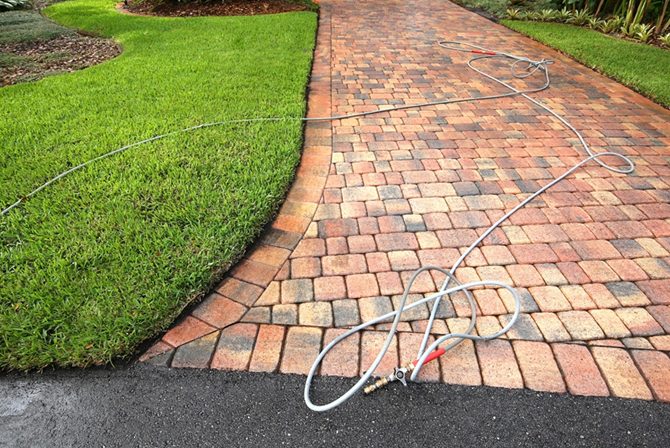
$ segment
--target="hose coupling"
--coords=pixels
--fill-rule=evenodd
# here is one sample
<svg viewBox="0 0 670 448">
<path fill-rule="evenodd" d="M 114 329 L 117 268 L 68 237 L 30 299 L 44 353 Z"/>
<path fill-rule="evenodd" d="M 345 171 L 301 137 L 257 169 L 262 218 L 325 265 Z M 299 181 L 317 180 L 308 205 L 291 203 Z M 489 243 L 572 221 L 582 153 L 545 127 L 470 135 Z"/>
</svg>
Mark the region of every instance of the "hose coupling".
<svg viewBox="0 0 670 448">
<path fill-rule="evenodd" d="M 364 391 L 366 395 L 368 395 L 372 392 L 378 389 L 380 389 L 386 386 L 389 382 L 388 377 L 383 377 L 378 380 L 373 384 L 369 386 L 365 387 Z M 392 376 L 391 374 L 389 377 Z"/>
<path fill-rule="evenodd" d="M 368 386 L 364 389 L 365 394 L 368 395 L 374 391 L 382 388 L 389 384 L 390 382 L 399 381 L 405 386 L 407 386 L 406 377 L 415 369 L 415 365 L 410 362 L 404 368 L 395 367 L 393 373 L 386 377 L 382 377 L 373 384 Z"/>
</svg>

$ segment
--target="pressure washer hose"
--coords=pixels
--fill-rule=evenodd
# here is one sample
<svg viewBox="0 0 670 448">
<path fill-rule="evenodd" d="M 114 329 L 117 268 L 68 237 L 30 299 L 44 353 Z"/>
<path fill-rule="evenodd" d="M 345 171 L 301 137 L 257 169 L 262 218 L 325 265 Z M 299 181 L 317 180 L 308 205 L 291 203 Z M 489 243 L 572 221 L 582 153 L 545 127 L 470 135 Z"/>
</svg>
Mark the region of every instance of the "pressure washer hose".
<svg viewBox="0 0 670 448">
<path fill-rule="evenodd" d="M 433 266 L 426 266 L 416 271 L 408 283 L 396 310 L 355 327 L 336 338 L 319 354 L 308 374 L 304 391 L 304 398 L 308 407 L 315 411 L 326 411 L 334 408 L 341 404 L 362 388 L 378 367 L 392 342 L 403 312 L 420 305 L 432 301 L 432 309 L 417 356 L 418 360 L 411 364 L 412 368 L 411 381 L 415 380 L 427 358 L 435 359 L 454 347 L 465 339 L 482 341 L 494 339 L 506 333 L 517 321 L 520 310 L 520 299 L 515 289 L 508 285 L 495 281 L 483 281 L 461 284 L 454 275 L 457 269 L 474 249 L 489 235 L 513 214 L 586 163 L 593 160 L 605 168 L 618 173 L 627 174 L 634 170 L 634 165 L 631 160 L 621 154 L 609 152 L 594 154 L 580 133 L 563 118 L 546 106 L 526 94 L 547 89 L 550 83 L 547 65 L 554 63 L 548 60 L 535 61 L 525 58 L 486 49 L 475 45 L 453 41 L 440 41 L 437 45 L 452 50 L 481 54 L 468 60 L 468 65 L 472 70 L 509 89 L 511 93 L 499 95 L 462 99 L 457 101 L 470 101 L 501 98 L 514 95 L 520 95 L 547 111 L 557 118 L 576 134 L 588 156 L 566 172 L 531 195 L 493 224 L 474 242 L 464 252 L 449 271 Z M 337 399 L 325 405 L 315 405 L 311 400 L 309 394 L 313 377 L 323 359 L 331 349 L 345 338 L 370 326 L 391 318 L 395 317 L 386 341 L 375 360 L 358 382 L 348 391 Z M 507 289 L 515 299 L 515 310 L 512 318 L 506 326 L 494 334 L 481 336 L 471 334 L 476 322 L 476 306 L 469 290 L 480 286 L 499 287 Z M 471 309 L 471 322 L 465 333 L 451 333 L 438 338 L 426 349 L 427 344 L 437 311 L 442 297 L 460 291 L 465 292 Z M 536 90 L 520 91 L 499 79 L 476 68 L 471 64 L 476 60 L 492 57 L 501 57 L 514 60 L 510 68 L 513 77 L 520 79 L 527 78 L 539 70 L 545 73 L 546 85 Z M 433 270 L 438 271 L 447 276 L 438 293 L 405 306 L 408 295 L 416 278 L 420 273 Z M 605 156 L 613 156 L 622 159 L 628 166 L 624 168 L 617 168 L 606 164 L 600 158 Z M 521 74 L 516 73 L 517 65 L 525 62 L 527 73 Z M 450 339 L 455 339 L 437 353 L 436 350 L 439 345 Z M 448 288 L 452 280 L 457 286 Z"/>
<path fill-rule="evenodd" d="M 592 160 L 608 170 L 622 174 L 631 173 L 634 169 L 634 163 L 623 155 L 611 152 L 594 154 L 580 133 L 560 115 L 528 95 L 548 88 L 550 84 L 548 66 L 554 61 L 544 59 L 536 61 L 506 53 L 494 51 L 468 43 L 444 40 L 437 43 L 444 49 L 478 54 L 467 62 L 468 66 L 476 72 L 508 89 L 508 93 L 486 96 L 442 100 L 418 104 L 396 106 L 377 110 L 330 117 L 300 118 L 290 117 L 229 120 L 199 125 L 157 136 L 125 146 L 85 162 L 64 172 L 45 183 L 0 212 L 3 216 L 24 201 L 60 179 L 94 162 L 137 146 L 177 134 L 203 128 L 227 124 L 267 121 L 295 120 L 308 121 L 328 121 L 360 117 L 385 112 L 439 105 L 497 99 L 520 95 L 551 114 L 569 128 L 577 137 L 589 156 L 528 197 L 492 225 L 462 254 L 449 271 L 433 266 L 422 267 L 413 274 L 407 285 L 396 310 L 355 327 L 336 338 L 319 354 L 310 370 L 305 384 L 304 397 L 307 406 L 314 411 L 327 411 L 341 404 L 362 388 L 378 367 L 392 342 L 403 312 L 432 301 L 432 309 L 417 357 L 412 366 L 411 381 L 415 381 L 424 363 L 431 361 L 466 339 L 484 341 L 496 338 L 507 332 L 517 320 L 520 310 L 520 299 L 515 289 L 508 285 L 497 281 L 481 281 L 462 284 L 454 275 L 457 269 L 474 249 L 509 217 L 547 190 L 567 177 L 583 165 Z M 332 402 L 324 405 L 314 405 L 309 396 L 312 381 L 318 367 L 328 352 L 343 339 L 370 326 L 394 317 L 393 322 L 386 341 L 375 360 L 356 384 L 344 394 Z M 494 334 L 482 336 L 470 334 L 476 325 L 476 305 L 470 289 L 483 286 L 505 288 L 512 294 L 515 302 L 515 310 L 512 318 L 506 326 Z M 466 294 L 471 310 L 471 321 L 465 333 L 451 333 L 438 338 L 426 348 L 439 305 L 443 297 L 461 291 Z M 540 71 L 545 74 L 545 83 L 542 87 L 521 91 L 472 65 L 474 61 L 496 57 L 514 60 L 510 68 L 512 76 L 517 79 L 524 79 Z M 405 306 L 409 292 L 417 276 L 426 271 L 437 271 L 445 275 L 446 279 L 438 292 Z M 605 155 L 620 158 L 628 166 L 619 168 L 611 166 L 601 160 Z M 454 339 L 442 349 L 436 350 L 441 343 Z M 517 73 L 519 63 L 524 65 L 525 73 Z M 455 286 L 448 286 L 453 282 Z"/>
</svg>

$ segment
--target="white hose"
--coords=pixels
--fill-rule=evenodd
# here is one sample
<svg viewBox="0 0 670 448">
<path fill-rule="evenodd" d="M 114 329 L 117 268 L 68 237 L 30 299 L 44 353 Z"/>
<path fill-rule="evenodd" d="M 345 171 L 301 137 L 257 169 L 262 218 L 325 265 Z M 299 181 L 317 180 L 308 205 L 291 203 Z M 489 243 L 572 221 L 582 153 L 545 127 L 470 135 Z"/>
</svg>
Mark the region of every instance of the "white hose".
<svg viewBox="0 0 670 448">
<path fill-rule="evenodd" d="M 634 163 L 623 155 L 611 152 L 594 154 L 580 133 L 560 115 L 528 95 L 548 88 L 550 84 L 548 66 L 554 61 L 543 59 L 538 61 L 486 49 L 472 44 L 447 40 L 438 42 L 439 46 L 451 50 L 481 54 L 470 59 L 467 64 L 474 71 L 510 90 L 509 93 L 487 96 L 450 99 L 411 105 L 403 105 L 377 110 L 330 117 L 302 118 L 290 117 L 229 120 L 199 125 L 157 136 L 125 146 L 90 160 L 68 170 L 45 183 L 0 212 L 4 215 L 27 199 L 58 180 L 94 162 L 134 147 L 173 135 L 202 128 L 235 123 L 289 120 L 314 121 L 326 121 L 360 117 L 384 112 L 429 106 L 496 99 L 520 95 L 550 113 L 570 129 L 577 137 L 589 156 L 524 200 L 492 225 L 464 252 L 449 271 L 433 266 L 426 266 L 416 271 L 406 286 L 397 310 L 369 321 L 349 330 L 326 346 L 316 359 L 309 373 L 305 384 L 304 397 L 307 406 L 314 411 L 326 411 L 338 406 L 357 392 L 374 373 L 392 342 L 403 312 L 433 300 L 432 310 L 417 357 L 418 362 L 409 380 L 415 381 L 426 358 L 444 341 L 456 339 L 444 348 L 449 350 L 464 340 L 488 340 L 496 338 L 507 332 L 517 320 L 520 310 L 520 299 L 515 289 L 508 285 L 495 281 L 483 281 L 461 284 L 454 275 L 457 269 L 474 249 L 492 232 L 517 211 L 591 160 L 614 173 L 628 174 L 634 170 Z M 375 360 L 360 380 L 337 400 L 324 405 L 316 405 L 311 402 L 309 392 L 314 375 L 325 355 L 343 339 L 361 330 L 394 316 L 393 323 L 386 341 Z M 476 324 L 476 306 L 469 289 L 481 286 L 493 286 L 508 289 L 515 301 L 515 310 L 512 318 L 506 326 L 495 334 L 480 336 L 470 334 Z M 471 323 L 465 333 L 453 333 L 442 336 L 426 348 L 439 303 L 443 297 L 459 291 L 465 293 L 472 311 Z M 501 57 L 514 60 L 510 68 L 513 78 L 524 79 L 541 70 L 545 76 L 545 84 L 539 88 L 520 91 L 499 79 L 474 67 L 472 62 L 491 57 Z M 448 277 L 438 292 L 405 307 L 406 300 L 412 285 L 419 273 L 435 269 Z M 605 156 L 613 156 L 621 159 L 627 167 L 615 168 L 599 159 Z M 526 63 L 526 73 L 517 73 L 517 65 Z M 448 288 L 452 280 L 457 286 Z"/>
<path fill-rule="evenodd" d="M 395 311 L 355 327 L 336 338 L 320 353 L 309 372 L 305 385 L 304 398 L 308 407 L 315 411 L 327 411 L 341 404 L 358 391 L 373 374 L 381 362 L 393 340 L 401 315 L 404 311 L 433 300 L 433 306 L 417 357 L 418 361 L 409 380 L 415 381 L 427 357 L 442 343 L 450 339 L 456 339 L 444 348 L 447 352 L 465 339 L 482 341 L 496 338 L 507 332 L 517 320 L 520 310 L 520 299 L 515 289 L 508 285 L 495 281 L 483 281 L 461 284 L 456 280 L 454 273 L 472 251 L 492 232 L 511 216 L 541 194 L 567 177 L 587 162 L 593 160 L 605 168 L 618 173 L 629 174 L 635 169 L 631 160 L 621 154 L 610 152 L 594 154 L 580 133 L 563 118 L 546 106 L 530 97 L 526 94 L 546 89 L 550 83 L 547 66 L 554 62 L 548 60 L 534 61 L 530 59 L 493 51 L 470 44 L 453 41 L 442 41 L 437 44 L 444 48 L 459 51 L 471 51 L 461 47 L 465 46 L 484 52 L 492 53 L 472 58 L 468 62 L 468 67 L 512 91 L 508 94 L 464 99 L 458 101 L 467 101 L 500 98 L 513 95 L 520 95 L 552 114 L 577 135 L 588 156 L 563 174 L 531 195 L 494 223 L 462 254 L 449 271 L 433 266 L 424 267 L 416 271 L 408 283 L 399 305 Z M 375 360 L 360 380 L 344 394 L 330 403 L 323 405 L 315 405 L 308 396 L 313 378 L 319 365 L 328 352 L 341 341 L 352 334 L 386 319 L 395 316 L 393 323 L 386 341 Z M 515 310 L 512 318 L 504 328 L 491 335 L 479 336 L 470 334 L 476 323 L 476 307 L 468 289 L 480 286 L 496 286 L 505 288 L 512 293 L 515 301 Z M 468 298 L 472 316 L 470 324 L 465 333 L 451 333 L 438 338 L 426 349 L 427 344 L 440 300 L 445 296 L 458 291 L 464 291 Z M 515 61 L 511 66 L 511 73 L 515 78 L 524 79 L 541 69 L 545 74 L 546 83 L 542 88 L 526 91 L 520 91 L 499 79 L 476 68 L 471 64 L 477 60 L 492 57 L 505 57 Z M 436 270 L 448 275 L 439 292 L 405 307 L 406 300 L 413 283 L 419 273 L 430 270 Z M 608 165 L 599 159 L 605 156 L 612 156 L 622 159 L 627 166 L 626 168 L 616 168 Z M 527 63 L 527 73 L 517 74 L 515 70 L 519 63 Z M 458 285 L 452 288 L 447 288 L 453 279 Z"/>
<path fill-rule="evenodd" d="M 194 126 L 149 138 L 106 153 L 82 163 L 58 175 L 22 197 L 12 204 L 1 211 L 0 216 L 4 215 L 17 206 L 58 180 L 95 162 L 138 146 L 177 134 L 204 128 L 228 124 L 269 121 L 296 120 L 307 122 L 312 121 L 329 121 L 342 119 L 353 118 L 391 111 L 431 106 L 500 98 L 541 91 L 546 89 L 549 85 L 548 71 L 544 70 L 547 76 L 545 85 L 537 89 L 522 91 L 515 90 L 505 84 L 503 84 L 514 91 L 504 94 L 489 96 L 463 98 L 443 100 L 418 104 L 396 106 L 383 109 L 338 116 L 305 118 L 301 117 L 281 117 L 226 120 Z M 541 64 L 549 64 L 554 62 L 542 60 Z"/>
</svg>

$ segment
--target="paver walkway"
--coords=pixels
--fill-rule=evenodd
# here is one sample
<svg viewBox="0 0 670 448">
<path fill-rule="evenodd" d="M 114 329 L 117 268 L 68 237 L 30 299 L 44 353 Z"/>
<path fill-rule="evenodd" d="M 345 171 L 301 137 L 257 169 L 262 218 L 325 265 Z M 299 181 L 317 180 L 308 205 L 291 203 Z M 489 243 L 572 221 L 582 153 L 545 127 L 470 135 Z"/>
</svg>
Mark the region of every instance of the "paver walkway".
<svg viewBox="0 0 670 448">
<path fill-rule="evenodd" d="M 515 215 L 470 256 L 456 274 L 463 281 L 486 279 L 503 281 L 517 287 L 523 299 L 521 319 L 504 338 L 488 342 L 467 342 L 424 368 L 421 379 L 428 381 L 670 401 L 670 113 L 633 92 L 547 48 L 445 1 L 384 1 L 323 0 L 309 100 L 309 117 L 378 109 L 385 106 L 504 92 L 500 87 L 470 71 L 465 64 L 471 55 L 437 48 L 437 39 L 461 40 L 537 59 L 553 58 L 551 89 L 534 95 L 570 121 L 597 151 L 619 151 L 637 163 L 634 175 L 618 175 L 591 164 Z M 143 356 L 142 360 L 174 367 L 210 368 L 305 374 L 323 345 L 347 328 L 392 310 L 413 270 L 428 264 L 449 268 L 459 255 L 492 221 L 585 156 L 575 137 L 559 122 L 521 97 L 384 113 L 365 118 L 306 124 L 304 153 L 297 178 L 275 222 L 219 287 Z M 325 375 L 357 376 L 369 366 L 386 337 L 386 323 L 349 338 L 327 357 L 319 372 Z M 406 313 L 393 345 L 377 372 L 385 375 L 395 366 L 414 359 L 430 311 L 426 304 Z M 507 323 L 514 305 L 507 291 L 490 288 L 474 290 L 478 308 L 477 333 L 490 335 Z M 470 311 L 462 295 L 444 301 L 431 333 L 438 335 L 465 329 Z M 443 278 L 425 273 L 414 286 L 412 300 L 435 291 Z M 497 75 L 510 77 L 499 63 L 485 62 Z"/>
</svg>

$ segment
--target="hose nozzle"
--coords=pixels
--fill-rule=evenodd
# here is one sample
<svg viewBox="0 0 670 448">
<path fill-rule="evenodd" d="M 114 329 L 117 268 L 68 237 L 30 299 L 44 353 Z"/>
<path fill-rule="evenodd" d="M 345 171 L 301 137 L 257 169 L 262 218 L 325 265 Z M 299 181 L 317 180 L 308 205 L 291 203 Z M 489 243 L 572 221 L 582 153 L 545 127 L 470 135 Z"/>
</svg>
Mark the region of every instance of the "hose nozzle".
<svg viewBox="0 0 670 448">
<path fill-rule="evenodd" d="M 406 376 L 413 371 L 415 367 L 414 363 L 409 363 L 403 368 L 395 367 L 394 372 L 388 376 L 378 379 L 374 384 L 369 386 L 364 389 L 365 394 L 368 395 L 374 391 L 382 388 L 389 384 L 390 382 L 399 381 L 403 383 L 403 385 L 407 386 L 406 380 Z"/>
<path fill-rule="evenodd" d="M 404 368 L 395 367 L 394 372 L 388 376 L 379 379 L 372 385 L 365 387 L 364 391 L 367 396 L 374 391 L 382 388 L 389 384 L 390 382 L 399 381 L 403 383 L 403 385 L 407 386 L 406 376 L 414 371 L 419 360 L 408 363 Z M 445 349 L 440 348 L 426 357 L 424 364 L 433 360 L 445 353 Z"/>
</svg>

